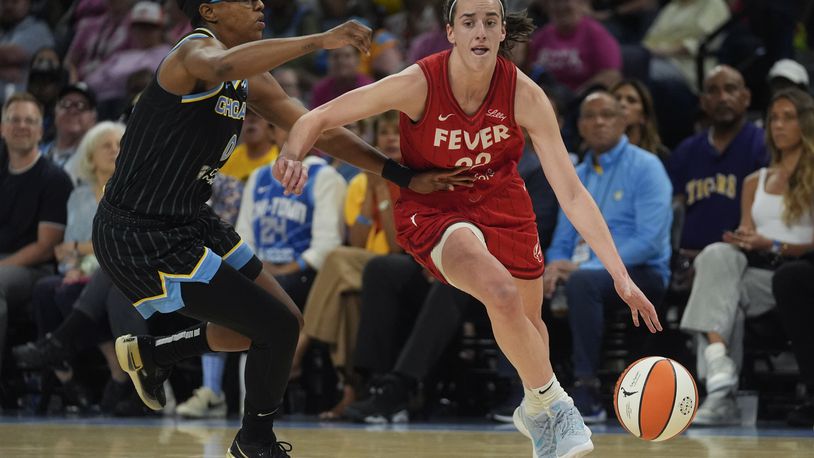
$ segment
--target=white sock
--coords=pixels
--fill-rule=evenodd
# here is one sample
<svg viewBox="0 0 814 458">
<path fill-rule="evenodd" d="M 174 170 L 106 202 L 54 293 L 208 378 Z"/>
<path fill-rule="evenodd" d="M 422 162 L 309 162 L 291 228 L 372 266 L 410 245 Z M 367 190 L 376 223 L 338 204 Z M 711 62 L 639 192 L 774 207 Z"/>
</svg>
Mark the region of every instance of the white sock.
<svg viewBox="0 0 814 458">
<path fill-rule="evenodd" d="M 704 354 L 706 361 L 711 361 L 715 359 L 726 355 L 726 347 L 723 343 L 717 342 L 708 345 L 705 349 Z"/>
<path fill-rule="evenodd" d="M 555 375 L 553 375 L 549 382 L 541 387 L 529 389 L 524 389 L 525 393 L 524 402 L 526 414 L 534 418 L 545 410 L 548 410 L 555 401 L 568 398 L 567 394 L 560 385 Z"/>
</svg>

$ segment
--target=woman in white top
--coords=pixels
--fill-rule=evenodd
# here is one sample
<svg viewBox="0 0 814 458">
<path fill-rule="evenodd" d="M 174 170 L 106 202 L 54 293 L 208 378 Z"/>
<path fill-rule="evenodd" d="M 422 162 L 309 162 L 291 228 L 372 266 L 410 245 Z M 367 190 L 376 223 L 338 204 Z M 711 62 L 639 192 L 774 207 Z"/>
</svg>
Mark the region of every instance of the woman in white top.
<svg viewBox="0 0 814 458">
<path fill-rule="evenodd" d="M 759 315 L 776 306 L 770 284 L 775 269 L 785 259 L 798 256 L 814 247 L 814 100 L 806 93 L 798 89 L 789 89 L 778 92 L 771 101 L 767 124 L 767 144 L 772 156 L 771 164 L 747 177 L 743 185 L 741 223 L 735 231 L 723 233 L 723 241 L 707 246 L 695 260 L 696 276 L 680 328 L 696 335 L 698 343 L 698 376 L 706 379 L 707 398 L 698 410 L 694 423 L 706 425 L 740 424 L 740 416 L 734 395 L 743 354 L 743 325 L 745 317 Z"/>
</svg>

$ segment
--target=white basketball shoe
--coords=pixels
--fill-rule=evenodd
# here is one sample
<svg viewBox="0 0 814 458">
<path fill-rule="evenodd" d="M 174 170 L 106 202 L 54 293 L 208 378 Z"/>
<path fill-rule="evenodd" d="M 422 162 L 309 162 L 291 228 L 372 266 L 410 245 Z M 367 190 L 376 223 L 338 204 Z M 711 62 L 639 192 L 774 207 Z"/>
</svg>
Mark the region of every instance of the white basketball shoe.
<svg viewBox="0 0 814 458">
<path fill-rule="evenodd" d="M 726 354 L 726 350 L 723 344 L 718 343 L 710 344 L 705 350 L 704 355 L 707 365 L 706 388 L 708 394 L 719 392 L 727 392 L 731 390 L 736 386 L 738 379 L 738 375 L 734 361 Z"/>
<path fill-rule="evenodd" d="M 528 416 L 523 405 L 516 409 L 513 417 L 515 425 L 521 433 L 532 440 L 533 448 L 533 458 L 577 458 L 586 455 L 592 451 L 594 447 L 591 438 L 591 431 L 585 424 L 580 414 L 570 397 L 553 402 L 548 411 L 544 411 L 535 417 Z"/>
</svg>

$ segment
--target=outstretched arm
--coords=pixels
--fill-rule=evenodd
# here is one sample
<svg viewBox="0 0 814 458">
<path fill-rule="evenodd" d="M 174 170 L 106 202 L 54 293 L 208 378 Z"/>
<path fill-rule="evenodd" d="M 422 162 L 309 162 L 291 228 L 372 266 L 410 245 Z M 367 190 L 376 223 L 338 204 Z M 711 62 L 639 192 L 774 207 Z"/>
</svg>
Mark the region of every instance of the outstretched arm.
<svg viewBox="0 0 814 458">
<path fill-rule="evenodd" d="M 358 88 L 316 108 L 299 119 L 291 131 L 281 154 L 292 159 L 302 159 L 322 133 L 341 126 L 391 110 L 402 111 L 413 119 L 418 119 L 422 115 L 427 91 L 427 82 L 421 70 L 416 64 L 401 72 L 387 77 L 377 82 Z"/>
<path fill-rule="evenodd" d="M 287 192 L 299 194 L 308 177 L 300 161 L 314 145 L 339 159 L 391 180 L 416 192 L 427 193 L 459 185 L 471 187 L 472 177 L 457 176 L 464 168 L 442 171 L 431 171 L 414 175 L 407 169 L 399 166 L 359 138 L 340 126 L 390 110 L 400 110 L 416 120 L 422 114 L 426 90 L 426 82 L 421 71 L 416 65 L 397 74 L 345 94 L 310 112 L 288 98 L 273 79 L 263 77 L 249 83 L 253 92 L 260 85 L 265 94 L 259 93 L 252 99 L 257 101 L 254 105 L 259 113 L 270 121 L 289 131 L 289 135 L 274 169 L 275 177 L 281 181 Z M 397 173 L 413 176 L 405 181 L 393 176 L 393 168 Z M 282 118 L 278 125 L 272 117 Z"/>
<path fill-rule="evenodd" d="M 616 289 L 622 299 L 630 306 L 634 325 L 639 326 L 638 318 L 640 314 L 651 332 L 661 329 L 654 307 L 634 283 L 630 279 L 627 271 L 617 251 L 609 230 L 601 214 L 592 197 L 582 184 L 577 176 L 559 132 L 558 124 L 549 100 L 541 89 L 523 73 L 518 71 L 515 110 L 515 115 L 518 123 L 527 129 L 544 171 L 559 201 L 564 213 L 596 254 L 613 278 Z"/>
<path fill-rule="evenodd" d="M 249 80 L 249 103 L 252 109 L 273 124 L 289 132 L 289 136 L 282 153 L 290 152 L 294 133 L 292 129 L 298 120 L 311 113 L 297 101 L 288 97 L 273 77 L 268 74 L 262 74 Z M 291 158 L 302 159 L 307 152 L 314 146 L 329 153 L 334 157 L 340 159 L 364 170 L 379 174 L 387 157 L 342 126 L 349 123 L 340 123 L 330 129 L 325 129 L 316 133 L 301 154 L 286 156 Z"/>
<path fill-rule="evenodd" d="M 185 94 L 192 90 L 200 80 L 213 86 L 225 81 L 246 79 L 272 69 L 289 61 L 319 49 L 333 49 L 348 45 L 352 45 L 364 53 L 368 52 L 371 39 L 371 29 L 355 21 L 349 21 L 326 32 L 300 37 L 277 39 L 265 39 L 247 43 L 231 48 L 227 48 L 217 40 L 209 38 L 190 39 L 184 42 L 173 52 L 169 54 L 159 70 L 158 76 L 162 86 L 171 92 L 179 94 Z"/>
</svg>

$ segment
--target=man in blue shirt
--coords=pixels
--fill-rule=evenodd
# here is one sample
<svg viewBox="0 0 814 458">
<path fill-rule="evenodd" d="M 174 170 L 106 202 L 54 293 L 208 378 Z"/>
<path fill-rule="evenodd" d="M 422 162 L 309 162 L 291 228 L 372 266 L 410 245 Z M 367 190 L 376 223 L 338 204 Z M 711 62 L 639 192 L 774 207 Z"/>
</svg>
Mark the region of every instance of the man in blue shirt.
<svg viewBox="0 0 814 458">
<path fill-rule="evenodd" d="M 577 167 L 577 174 L 596 202 L 607 223 L 620 255 L 634 281 L 658 309 L 665 292 L 669 276 L 671 209 L 671 183 L 657 155 L 632 145 L 624 134 L 625 126 L 618 103 L 609 92 L 599 91 L 589 95 L 581 105 L 578 127 L 589 153 Z M 599 382 L 596 377 L 603 331 L 605 309 L 623 305 L 615 291 L 613 281 L 596 256 L 561 211 L 551 245 L 546 254 L 547 264 L 544 276 L 545 291 L 548 296 L 564 291 L 567 301 L 572 338 L 573 359 L 576 382 L 572 396 L 586 423 L 605 421 L 606 413 L 599 400 Z"/>
</svg>

